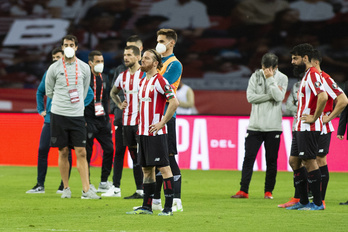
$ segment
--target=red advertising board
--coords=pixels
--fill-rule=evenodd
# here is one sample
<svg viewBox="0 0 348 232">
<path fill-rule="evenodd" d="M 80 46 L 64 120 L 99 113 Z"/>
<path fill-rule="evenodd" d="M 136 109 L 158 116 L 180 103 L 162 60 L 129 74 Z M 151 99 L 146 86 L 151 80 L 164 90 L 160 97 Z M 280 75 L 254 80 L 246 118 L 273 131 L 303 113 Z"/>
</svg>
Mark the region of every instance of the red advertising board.
<svg viewBox="0 0 348 232">
<path fill-rule="evenodd" d="M 178 159 L 179 165 L 182 169 L 225 170 L 241 170 L 244 156 L 244 139 L 248 122 L 248 117 L 230 116 L 177 116 Z M 0 152 L 0 165 L 16 165 L 35 166 L 37 163 L 37 153 L 39 141 L 43 120 L 38 114 L 24 114 L 4 113 L 0 115 L 0 139 L 1 143 Z M 328 160 L 330 171 L 348 172 L 348 148 L 346 140 L 342 141 L 336 138 L 336 132 L 333 132 Z M 292 134 L 291 130 L 292 126 L 292 118 L 288 117 L 283 117 L 283 132 L 281 136 L 281 142 L 278 161 L 278 170 L 285 171 L 290 171 L 291 169 L 288 164 L 288 157 L 290 153 Z M 91 165 L 100 167 L 102 158 L 102 150 L 96 141 L 92 157 Z M 254 166 L 254 170 L 266 170 L 264 155 L 264 149 L 260 149 L 257 159 Z M 50 166 L 58 166 L 58 155 L 57 149 L 51 149 L 48 161 Z M 132 167 L 132 163 L 130 159 L 125 159 L 125 166 Z M 338 124 L 338 119 L 332 121 L 336 129 Z M 73 163 L 76 163 L 74 158 Z"/>
</svg>

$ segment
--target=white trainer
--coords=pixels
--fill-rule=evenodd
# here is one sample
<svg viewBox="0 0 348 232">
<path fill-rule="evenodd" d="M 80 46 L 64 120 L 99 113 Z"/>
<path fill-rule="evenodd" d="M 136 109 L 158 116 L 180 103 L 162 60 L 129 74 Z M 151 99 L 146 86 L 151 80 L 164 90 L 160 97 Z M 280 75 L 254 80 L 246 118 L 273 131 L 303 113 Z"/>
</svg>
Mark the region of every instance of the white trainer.
<svg viewBox="0 0 348 232">
<path fill-rule="evenodd" d="M 63 190 L 63 194 L 62 192 L 61 198 L 71 198 L 71 191 L 69 187 L 68 187 L 64 189 Z"/>
<path fill-rule="evenodd" d="M 101 196 L 108 197 L 121 197 L 121 189 L 116 187 L 113 184 L 106 192 L 101 194 Z"/>
<path fill-rule="evenodd" d="M 35 193 L 33 194 L 41 193 L 45 193 L 45 188 L 42 186 L 38 184 L 36 184 L 33 188 L 27 191 L 25 192 L 27 193 L 31 193 L 29 194 Z"/>
<path fill-rule="evenodd" d="M 97 193 L 97 190 L 93 184 L 90 184 L 90 188 L 93 192 Z"/>
<path fill-rule="evenodd" d="M 172 212 L 183 212 L 183 208 L 182 203 L 180 198 L 175 198 L 173 199 Z"/>
<path fill-rule="evenodd" d="M 97 192 L 100 193 L 98 192 L 102 192 L 104 193 L 108 191 L 113 185 L 111 182 L 107 181 L 105 182 L 100 182 Z"/>
<path fill-rule="evenodd" d="M 152 205 L 152 209 L 153 211 L 158 210 L 162 211 L 163 209 L 161 203 L 157 203 L 153 202 Z"/>
<path fill-rule="evenodd" d="M 101 197 L 96 194 L 92 189 L 90 189 L 85 193 L 83 190 L 82 193 L 81 199 L 101 199 Z"/>
</svg>

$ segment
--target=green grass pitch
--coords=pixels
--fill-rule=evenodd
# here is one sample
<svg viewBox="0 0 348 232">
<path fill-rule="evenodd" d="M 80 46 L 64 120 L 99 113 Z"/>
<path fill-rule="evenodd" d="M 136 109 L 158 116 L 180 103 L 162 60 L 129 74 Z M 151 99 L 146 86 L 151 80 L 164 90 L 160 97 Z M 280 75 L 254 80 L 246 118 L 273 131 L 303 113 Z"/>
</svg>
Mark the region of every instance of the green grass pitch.
<svg viewBox="0 0 348 232">
<path fill-rule="evenodd" d="M 274 199 L 263 199 L 264 172 L 254 172 L 249 192 L 249 199 L 233 199 L 229 198 L 239 190 L 240 171 L 204 171 L 182 170 L 183 181 L 182 186 L 182 197 L 184 212 L 175 213 L 173 217 L 158 217 L 156 210 L 153 215 L 126 215 L 126 212 L 132 210 L 132 206 L 141 206 L 142 200 L 126 200 L 122 197 L 134 194 L 135 186 L 131 169 L 124 169 L 121 185 L 122 198 L 104 198 L 100 200 L 80 200 L 82 187 L 78 171 L 73 167 L 70 182 L 72 193 L 72 199 L 62 199 L 56 193 L 60 180 L 59 170 L 55 167 L 49 167 L 45 185 L 45 194 L 25 194 L 36 182 L 36 167 L 22 167 L 0 166 L 0 181 L 1 185 L 0 204 L 0 231 L 106 231 L 133 232 L 140 231 L 264 231 L 270 232 L 279 231 L 336 231 L 348 231 L 348 206 L 340 206 L 339 202 L 348 201 L 348 173 L 330 173 L 330 180 L 326 200 L 326 209 L 322 211 L 293 211 L 277 208 L 278 204 L 285 203 L 294 192 L 292 185 L 292 172 L 278 172 L 276 187 L 273 193 Z M 100 180 L 101 168 L 91 168 L 91 181 L 97 187 Z"/>
</svg>

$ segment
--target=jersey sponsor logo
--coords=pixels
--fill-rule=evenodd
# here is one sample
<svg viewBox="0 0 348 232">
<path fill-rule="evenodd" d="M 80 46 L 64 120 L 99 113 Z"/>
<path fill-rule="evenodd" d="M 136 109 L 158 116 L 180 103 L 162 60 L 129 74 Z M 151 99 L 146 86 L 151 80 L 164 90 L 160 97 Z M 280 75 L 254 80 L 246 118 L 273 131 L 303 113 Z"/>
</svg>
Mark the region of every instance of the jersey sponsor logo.
<svg viewBox="0 0 348 232">
<path fill-rule="evenodd" d="M 148 102 L 152 102 L 152 99 L 148 97 L 144 98 L 141 98 L 140 101 Z"/>
<path fill-rule="evenodd" d="M 314 84 L 316 88 L 318 88 L 322 85 L 320 81 L 316 81 Z"/>
<path fill-rule="evenodd" d="M 138 92 L 138 90 L 125 90 L 123 91 L 127 94 L 137 94 Z"/>
</svg>

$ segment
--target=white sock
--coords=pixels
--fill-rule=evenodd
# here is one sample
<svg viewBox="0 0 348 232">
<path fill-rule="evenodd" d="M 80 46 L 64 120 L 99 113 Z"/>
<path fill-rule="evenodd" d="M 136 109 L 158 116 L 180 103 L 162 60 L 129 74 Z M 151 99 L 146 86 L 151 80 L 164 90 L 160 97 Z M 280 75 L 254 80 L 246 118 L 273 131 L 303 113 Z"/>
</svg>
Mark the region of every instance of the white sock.
<svg viewBox="0 0 348 232">
<path fill-rule="evenodd" d="M 161 199 L 153 199 L 153 204 L 161 204 Z"/>
<path fill-rule="evenodd" d="M 144 194 L 143 190 L 136 190 L 136 193 L 140 194 L 138 195 L 143 195 Z"/>
</svg>

